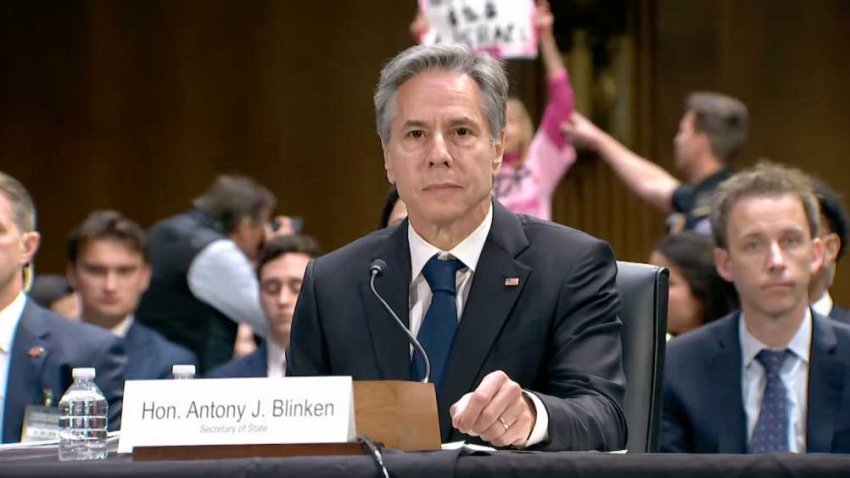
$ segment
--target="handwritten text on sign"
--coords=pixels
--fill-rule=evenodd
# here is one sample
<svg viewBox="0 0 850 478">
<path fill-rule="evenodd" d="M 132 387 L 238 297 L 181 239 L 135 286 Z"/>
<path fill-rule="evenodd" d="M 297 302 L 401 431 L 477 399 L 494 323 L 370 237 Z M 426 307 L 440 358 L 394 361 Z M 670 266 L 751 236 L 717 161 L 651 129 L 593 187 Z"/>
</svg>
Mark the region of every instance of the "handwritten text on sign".
<svg viewBox="0 0 850 478">
<path fill-rule="evenodd" d="M 420 0 L 420 8 L 427 18 L 430 27 L 421 40 L 423 44 L 448 43 L 463 43 L 478 51 L 486 51 L 497 58 L 535 58 L 537 53 L 536 40 L 532 23 L 534 4 L 533 0 Z"/>
<path fill-rule="evenodd" d="M 125 387 L 119 452 L 130 452 L 134 446 L 174 446 L 199 445 L 307 443 L 351 442 L 355 436 L 351 377 L 294 377 L 289 378 L 161 380 L 127 381 Z"/>
</svg>

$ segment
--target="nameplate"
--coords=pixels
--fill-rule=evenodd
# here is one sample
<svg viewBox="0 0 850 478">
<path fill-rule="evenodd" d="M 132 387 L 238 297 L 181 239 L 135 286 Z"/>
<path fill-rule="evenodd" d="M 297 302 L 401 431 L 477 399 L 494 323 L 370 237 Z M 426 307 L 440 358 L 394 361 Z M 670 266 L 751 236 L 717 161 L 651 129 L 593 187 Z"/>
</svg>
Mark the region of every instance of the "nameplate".
<svg viewBox="0 0 850 478">
<path fill-rule="evenodd" d="M 145 380 L 125 382 L 120 438 L 118 453 L 130 453 L 134 446 L 171 446 L 261 444 L 336 443 L 353 441 L 356 435 L 354 415 L 351 377 L 294 377 L 286 378 L 206 379 L 184 380 Z"/>
</svg>

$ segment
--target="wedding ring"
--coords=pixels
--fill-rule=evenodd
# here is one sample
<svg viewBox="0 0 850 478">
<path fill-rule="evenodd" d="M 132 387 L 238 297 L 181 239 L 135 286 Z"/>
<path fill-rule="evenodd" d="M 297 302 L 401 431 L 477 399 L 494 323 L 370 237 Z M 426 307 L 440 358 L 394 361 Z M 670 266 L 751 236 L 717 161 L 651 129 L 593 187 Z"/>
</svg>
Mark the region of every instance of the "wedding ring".
<svg viewBox="0 0 850 478">
<path fill-rule="evenodd" d="M 508 423 L 501 417 L 499 417 L 498 420 L 500 424 L 501 424 L 505 431 L 507 431 L 509 427 Z"/>
</svg>

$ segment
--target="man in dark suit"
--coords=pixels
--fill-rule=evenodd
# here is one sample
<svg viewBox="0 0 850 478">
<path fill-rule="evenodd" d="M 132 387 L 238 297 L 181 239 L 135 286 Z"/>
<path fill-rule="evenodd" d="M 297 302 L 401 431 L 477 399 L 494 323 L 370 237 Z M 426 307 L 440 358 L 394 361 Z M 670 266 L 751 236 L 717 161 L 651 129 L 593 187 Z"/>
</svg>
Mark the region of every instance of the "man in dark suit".
<svg viewBox="0 0 850 478">
<path fill-rule="evenodd" d="M 42 308 L 28 299 L 24 293 L 24 272 L 36 252 L 41 237 L 35 230 L 35 207 L 26 189 L 15 179 L 0 172 L 0 392 L 0 406 L 3 442 L 15 442 L 20 440 L 26 405 L 55 405 L 72 382 L 71 373 L 75 367 L 94 367 L 97 373 L 95 381 L 109 403 L 109 429 L 120 428 L 121 405 L 123 389 L 125 357 L 119 340 L 101 329 L 64 318 Z"/>
<path fill-rule="evenodd" d="M 124 377 L 129 380 L 160 379 L 170 378 L 172 366 L 176 364 L 186 364 L 197 365 L 197 358 L 189 350 L 170 342 L 153 330 L 135 321 L 133 314 L 149 282 L 151 271 L 148 263 L 147 240 L 144 230 L 135 222 L 114 211 L 97 211 L 92 213 L 71 233 L 68 243 L 68 258 L 67 273 L 69 280 L 81 297 L 81 317 L 83 321 L 110 331 L 118 337 L 122 337 L 128 360 Z"/>
<path fill-rule="evenodd" d="M 811 452 L 850 452 L 850 388 L 844 385 L 850 382 L 850 328 L 811 311 L 808 299 L 808 281 L 823 259 L 823 245 L 815 234 L 818 229 L 818 207 L 807 177 L 800 172 L 768 163 L 738 174 L 720 186 L 713 202 L 711 225 L 717 247 L 714 260 L 721 276 L 734 283 L 740 297 L 742 310 L 668 342 L 666 359 L 661 450 L 668 452 L 712 453 Z"/>
<path fill-rule="evenodd" d="M 301 235 L 276 236 L 266 243 L 260 251 L 257 262 L 257 274 L 260 290 L 260 304 L 267 318 L 269 333 L 266 340 L 252 353 L 219 366 L 208 374 L 209 378 L 281 377 L 285 375 L 285 351 L 289 344 L 292 320 L 294 311 L 306 268 L 311 258 L 317 257 L 320 253 L 319 245 L 312 237 Z"/>
<path fill-rule="evenodd" d="M 823 263 L 813 275 L 809 288 L 810 298 L 814 310 L 820 314 L 850 325 L 850 311 L 839 306 L 831 295 L 829 289 L 833 283 L 838 262 L 844 255 L 847 238 L 847 216 L 840 195 L 822 180 L 813 180 L 814 192 L 820 206 L 820 227 L 818 236 L 824 244 L 825 253 Z"/>
<path fill-rule="evenodd" d="M 496 60 L 456 45 L 416 46 L 398 55 L 383 69 L 374 99 L 387 177 L 396 187 L 410 214 L 400 225 L 379 231 L 312 262 L 308 267 L 295 314 L 287 364 L 290 375 L 350 375 L 357 379 L 421 380 L 424 375 L 421 356 L 412 352 L 404 334 L 370 289 L 370 263 L 379 258 L 387 264 L 375 287 L 424 346 L 431 360 L 431 380 L 436 385 L 442 440 L 451 441 L 475 437 L 498 446 L 532 446 L 545 449 L 620 449 L 625 445 L 626 427 L 622 406 L 624 390 L 618 313 L 620 302 L 615 285 L 616 267 L 610 246 L 579 231 L 509 212 L 489 195 L 504 151 L 507 78 Z"/>
</svg>

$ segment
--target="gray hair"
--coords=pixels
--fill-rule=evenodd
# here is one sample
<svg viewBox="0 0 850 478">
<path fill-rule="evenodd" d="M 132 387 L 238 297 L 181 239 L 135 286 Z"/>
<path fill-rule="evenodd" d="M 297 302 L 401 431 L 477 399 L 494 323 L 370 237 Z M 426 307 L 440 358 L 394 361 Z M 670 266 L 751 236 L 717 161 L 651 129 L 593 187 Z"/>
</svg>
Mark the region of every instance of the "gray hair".
<svg viewBox="0 0 850 478">
<path fill-rule="evenodd" d="M 488 122 L 492 139 L 495 143 L 505 126 L 508 80 L 500 62 L 484 53 L 474 53 L 464 46 L 455 44 L 440 44 L 426 46 L 422 45 L 409 48 L 399 54 L 387 63 L 381 72 L 374 98 L 377 131 L 383 143 L 388 143 L 390 139 L 390 124 L 395 114 L 397 90 L 405 81 L 426 70 L 442 70 L 467 74 L 475 81 L 481 90 L 483 99 L 482 112 Z"/>
<path fill-rule="evenodd" d="M 36 224 L 36 212 L 34 203 L 32 198 L 24 186 L 16 179 L 0 171 L 0 192 L 8 199 L 11 204 L 15 223 L 20 232 L 30 232 L 35 230 Z"/>
<path fill-rule="evenodd" d="M 746 141 L 748 134 L 748 110 L 745 104 L 736 98 L 713 92 L 694 92 L 689 95 L 686 101 L 686 111 L 694 112 L 694 131 L 705 133 L 709 140 L 711 150 L 721 161 L 727 161 L 740 152 Z"/>
</svg>

